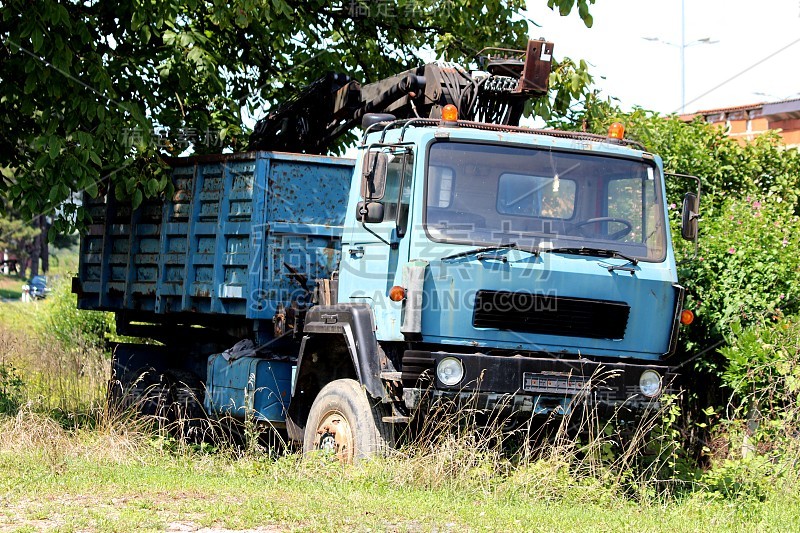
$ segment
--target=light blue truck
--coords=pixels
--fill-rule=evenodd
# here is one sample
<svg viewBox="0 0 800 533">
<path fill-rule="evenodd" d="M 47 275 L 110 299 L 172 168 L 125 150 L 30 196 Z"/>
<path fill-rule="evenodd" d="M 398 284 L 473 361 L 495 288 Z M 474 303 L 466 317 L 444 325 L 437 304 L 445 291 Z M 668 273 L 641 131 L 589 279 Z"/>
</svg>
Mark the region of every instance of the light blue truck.
<svg viewBox="0 0 800 533">
<path fill-rule="evenodd" d="M 390 444 L 415 416 L 422 417 L 438 399 L 469 399 L 480 409 L 503 408 L 512 420 L 569 413 L 577 401 L 599 409 L 622 409 L 633 414 L 658 400 L 670 378 L 669 356 L 674 352 L 683 312 L 667 211 L 663 162 L 614 130 L 611 137 L 525 128 L 459 119 L 452 92 L 425 118 L 362 113 L 364 133 L 355 159 L 259 150 L 243 153 L 170 159 L 174 191 L 169 197 L 146 200 L 136 209 L 109 194 L 85 201 L 92 221 L 81 241 L 81 264 L 73 285 L 81 309 L 115 311 L 119 333 L 159 342 L 117 345 L 113 358 L 112 398 L 133 398 L 145 412 L 157 405 L 192 416 L 229 415 L 281 426 L 307 450 L 324 449 L 346 460 L 367 456 Z M 689 193 L 685 199 L 683 237 L 696 240 L 698 195 Z M 430 73 L 399 97 L 413 103 L 433 83 Z"/>
</svg>

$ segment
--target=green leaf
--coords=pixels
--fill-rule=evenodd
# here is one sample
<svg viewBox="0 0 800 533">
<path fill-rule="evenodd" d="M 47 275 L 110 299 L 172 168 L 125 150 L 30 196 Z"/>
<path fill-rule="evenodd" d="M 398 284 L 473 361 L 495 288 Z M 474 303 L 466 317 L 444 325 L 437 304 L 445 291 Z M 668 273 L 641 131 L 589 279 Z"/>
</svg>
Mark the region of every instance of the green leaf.
<svg viewBox="0 0 800 533">
<path fill-rule="evenodd" d="M 47 166 L 50 161 L 49 154 L 45 153 L 38 157 L 34 165 L 34 171 L 40 171 Z"/>
<path fill-rule="evenodd" d="M 138 208 L 141 204 L 143 199 L 143 197 L 142 193 L 140 189 L 137 189 L 134 193 L 131 200 L 132 207 L 134 210 Z"/>
<path fill-rule="evenodd" d="M 33 50 L 34 53 L 38 53 L 42 47 L 44 40 L 44 36 L 42 32 L 37 28 L 31 33 L 31 38 Z"/>
<path fill-rule="evenodd" d="M 51 135 L 49 141 L 49 155 L 51 160 L 55 160 L 60 154 L 63 146 L 63 139 L 54 135 Z"/>
<path fill-rule="evenodd" d="M 97 183 L 93 180 L 85 187 L 85 192 L 89 194 L 92 198 L 97 198 L 98 194 L 98 190 Z"/>
<path fill-rule="evenodd" d="M 14 0 L 3 4 L 0 16 L 22 45 L 110 97 L 121 95 L 122 108 L 21 53 L 11 43 L 9 61 L 3 62 L 3 77 L 24 86 L 24 94 L 13 93 L 17 101 L 7 103 L 20 130 L 9 133 L 10 145 L 35 146 L 30 152 L 12 155 L 15 168 L 24 169 L 47 190 L 62 178 L 71 189 L 79 178 L 67 171 L 66 157 L 73 156 L 71 165 L 118 168 L 132 155 L 139 158 L 130 170 L 109 176 L 108 188 L 128 198 L 136 192 L 158 194 L 169 182 L 155 186 L 132 169 L 146 167 L 145 160 L 161 150 L 150 142 L 153 124 L 171 129 L 191 128 L 204 136 L 206 132 L 223 132 L 210 146 L 196 145 L 203 153 L 242 149 L 252 126 L 243 122 L 242 109 L 256 105 L 245 100 L 250 93 L 258 94 L 271 106 L 285 101 L 334 65 L 368 83 L 385 79 L 418 64 L 417 51 L 434 48 L 450 59 L 466 64 L 484 46 L 519 46 L 527 39 L 527 26 L 521 16 L 525 4 L 519 0 L 478 2 L 446 2 L 448 9 L 433 9 L 436 3 L 405 0 L 397 3 L 359 2 L 374 14 L 388 6 L 390 16 L 381 18 L 379 32 L 374 24 L 353 24 L 347 13 L 348 2 L 291 3 L 286 0 L 218 2 L 140 2 L 104 8 L 94 3 L 46 1 L 32 4 Z M 552 94 L 559 93 L 558 107 L 565 109 L 575 102 L 569 91 L 572 76 L 567 71 Z M 132 149 L 121 142 L 121 131 L 128 126 L 142 128 L 142 142 Z M 548 98 L 527 108 L 542 116 L 556 115 Z M 568 14 L 577 0 L 540 1 Z M 28 192 L 22 201 L 36 212 L 40 198 Z M 340 21 L 330 24 L 330 14 L 344 10 Z M 349 139 L 346 135 L 333 151 L 340 150 Z M 12 88 L 6 84 L 0 90 L 6 96 Z M 50 142 L 51 135 L 62 141 Z M 408 26 L 420 29 L 409 33 Z"/>
<path fill-rule="evenodd" d="M 149 196 L 154 196 L 158 193 L 159 189 L 159 182 L 155 178 L 151 178 L 147 183 L 147 191 Z"/>
</svg>

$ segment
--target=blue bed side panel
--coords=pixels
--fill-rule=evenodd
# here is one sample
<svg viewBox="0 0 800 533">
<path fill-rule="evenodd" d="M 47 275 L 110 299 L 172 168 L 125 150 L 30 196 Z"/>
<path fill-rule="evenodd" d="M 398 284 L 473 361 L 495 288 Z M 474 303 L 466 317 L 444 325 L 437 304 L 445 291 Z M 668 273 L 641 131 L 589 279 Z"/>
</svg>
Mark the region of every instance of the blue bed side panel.
<svg viewBox="0 0 800 533">
<path fill-rule="evenodd" d="M 329 276 L 340 258 L 342 228 L 354 161 L 329 157 L 267 152 L 246 153 L 173 160 L 172 177 L 174 192 L 169 198 L 146 199 L 138 209 L 114 200 L 113 193 L 84 202 L 93 222 L 82 237 L 78 280 L 79 308 L 87 309 L 148 311 L 157 314 L 188 312 L 236 315 L 254 319 L 271 319 L 278 305 L 285 305 L 305 294 L 292 271 L 302 274 L 309 280 Z"/>
</svg>

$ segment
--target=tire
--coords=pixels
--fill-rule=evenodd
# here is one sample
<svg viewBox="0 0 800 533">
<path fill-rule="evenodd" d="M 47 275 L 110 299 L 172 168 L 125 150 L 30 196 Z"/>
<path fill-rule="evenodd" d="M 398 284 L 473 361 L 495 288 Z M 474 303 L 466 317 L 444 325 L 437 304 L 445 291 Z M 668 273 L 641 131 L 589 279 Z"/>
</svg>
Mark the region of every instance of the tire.
<svg viewBox="0 0 800 533">
<path fill-rule="evenodd" d="M 159 428 L 165 429 L 185 438 L 196 438 L 205 415 L 202 403 L 202 382 L 194 373 L 177 369 L 160 372 L 151 367 L 146 367 L 130 373 L 125 381 L 111 380 L 109 387 L 109 408 L 115 413 L 130 411 L 138 415 L 155 421 Z"/>
<path fill-rule="evenodd" d="M 131 410 L 140 415 L 157 418 L 164 417 L 165 404 L 168 400 L 170 388 L 166 375 L 151 367 L 143 367 L 134 372 L 130 372 L 118 379 L 112 380 L 109 385 L 109 406 L 119 412 Z"/>
<path fill-rule="evenodd" d="M 382 417 L 387 411 L 386 407 L 379 402 L 374 405 L 358 382 L 351 379 L 339 379 L 328 384 L 319 392 L 311 407 L 304 431 L 303 448 L 304 454 L 319 452 L 332 455 L 341 462 L 349 463 L 384 454 L 394 445 L 391 425 L 382 421 Z"/>
</svg>

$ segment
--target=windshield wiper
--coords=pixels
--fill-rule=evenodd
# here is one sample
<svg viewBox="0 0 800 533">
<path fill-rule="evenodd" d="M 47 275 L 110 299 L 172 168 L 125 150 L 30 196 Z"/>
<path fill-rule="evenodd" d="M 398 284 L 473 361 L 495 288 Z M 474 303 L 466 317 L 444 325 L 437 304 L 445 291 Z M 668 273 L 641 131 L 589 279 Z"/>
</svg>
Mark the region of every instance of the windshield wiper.
<svg viewBox="0 0 800 533">
<path fill-rule="evenodd" d="M 492 246 L 478 248 L 461 252 L 446 256 L 441 258 L 441 260 L 446 260 L 459 258 L 463 257 L 467 257 L 472 255 L 490 252 L 505 249 L 512 249 L 517 247 L 517 243 L 507 243 L 507 244 Z"/>
<path fill-rule="evenodd" d="M 638 264 L 639 260 L 628 256 L 616 250 L 611 249 L 607 249 L 584 247 L 561 247 L 557 248 L 543 249 L 542 252 L 553 253 L 560 253 L 576 255 L 591 256 L 596 256 L 612 258 L 619 258 L 624 259 L 634 266 Z"/>
</svg>

